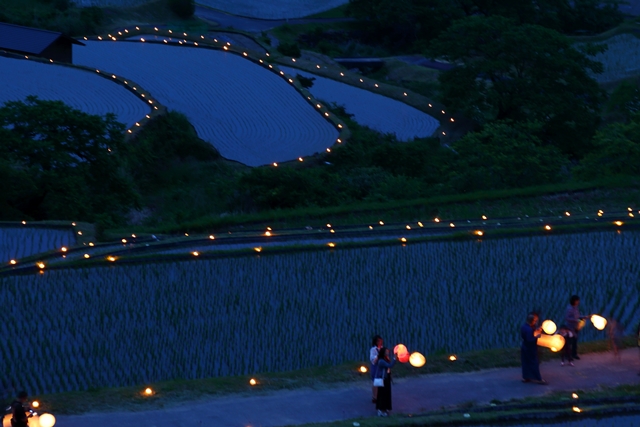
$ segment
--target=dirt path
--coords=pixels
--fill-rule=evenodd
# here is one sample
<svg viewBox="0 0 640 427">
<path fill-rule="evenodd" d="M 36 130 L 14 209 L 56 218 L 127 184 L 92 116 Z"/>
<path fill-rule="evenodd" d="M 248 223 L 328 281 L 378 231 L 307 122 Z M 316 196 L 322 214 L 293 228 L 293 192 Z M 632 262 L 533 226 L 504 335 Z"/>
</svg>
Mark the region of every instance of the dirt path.
<svg viewBox="0 0 640 427">
<path fill-rule="evenodd" d="M 251 427 L 283 426 L 317 422 L 327 422 L 374 415 L 374 406 L 370 402 L 370 390 L 368 380 L 361 383 L 320 390 L 305 389 L 270 393 L 257 393 L 253 396 L 233 396 L 209 399 L 182 406 L 150 411 L 134 412 L 96 413 L 75 416 L 58 416 L 59 425 L 66 427 L 141 427 L 180 427 L 184 426 Z M 541 366 L 542 376 L 551 383 L 547 386 L 521 383 L 519 368 L 508 368 L 458 374 L 438 374 L 395 381 L 393 388 L 394 413 L 413 414 L 469 402 L 488 404 L 493 398 L 501 401 L 542 395 L 557 391 L 574 391 L 639 382 L 640 360 L 636 348 L 623 351 L 621 362 L 616 362 L 610 353 L 584 355 L 575 367 L 561 367 L 559 361 L 547 362 Z"/>
</svg>

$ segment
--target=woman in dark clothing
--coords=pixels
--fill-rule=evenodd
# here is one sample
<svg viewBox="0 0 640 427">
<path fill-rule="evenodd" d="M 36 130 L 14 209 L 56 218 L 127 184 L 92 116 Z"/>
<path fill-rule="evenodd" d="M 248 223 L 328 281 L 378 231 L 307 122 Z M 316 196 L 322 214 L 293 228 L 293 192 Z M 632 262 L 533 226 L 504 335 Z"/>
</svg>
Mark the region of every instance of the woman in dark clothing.
<svg viewBox="0 0 640 427">
<path fill-rule="evenodd" d="M 546 382 L 542 379 L 539 368 L 539 364 L 537 342 L 538 338 L 541 334 L 542 328 L 536 328 L 538 321 L 538 316 L 534 313 L 530 313 L 527 317 L 526 323 L 522 325 L 521 330 L 522 345 L 521 346 L 522 378 L 522 382 L 535 382 L 539 384 L 546 384 Z"/>
<path fill-rule="evenodd" d="M 378 388 L 376 407 L 378 411 L 378 416 L 388 416 L 388 411 L 392 409 L 391 380 L 391 369 L 396 363 L 395 354 L 393 360 L 390 359 L 390 352 L 388 348 L 382 347 L 379 351 L 376 376 L 378 378 L 383 378 L 384 386 Z"/>
</svg>

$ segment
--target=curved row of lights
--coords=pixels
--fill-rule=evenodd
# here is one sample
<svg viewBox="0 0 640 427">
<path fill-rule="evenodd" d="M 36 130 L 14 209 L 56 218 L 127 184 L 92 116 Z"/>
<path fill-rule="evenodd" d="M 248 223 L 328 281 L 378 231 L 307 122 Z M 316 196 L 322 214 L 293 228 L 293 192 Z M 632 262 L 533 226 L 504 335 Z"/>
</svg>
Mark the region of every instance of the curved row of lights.
<svg viewBox="0 0 640 427">
<path fill-rule="evenodd" d="M 252 57 L 245 51 L 233 48 L 230 42 L 220 42 L 215 38 L 210 38 L 215 43 L 223 43 L 221 48 L 225 51 L 238 54 L 250 60 L 255 63 L 262 65 L 269 70 L 275 73 L 291 84 L 301 93 L 302 89 L 297 87 L 293 78 L 272 65 L 267 63 L 263 58 L 256 59 Z M 315 104 L 321 114 L 325 119 L 330 120 L 337 128 L 341 134 L 345 129 L 344 123 L 339 122 L 337 118 L 332 117 L 328 109 L 320 104 Z M 174 41 L 173 37 L 165 36 L 170 38 L 168 42 L 165 38 L 162 42 L 166 44 L 177 41 L 178 45 L 190 46 L 189 42 L 186 38 L 181 40 L 177 39 Z M 107 34 L 105 37 L 97 36 L 97 40 L 102 41 L 116 41 L 120 40 L 113 34 Z M 200 39 L 205 41 L 204 47 L 211 47 L 220 49 L 220 46 L 212 45 L 208 43 L 204 35 L 200 35 Z M 154 40 L 146 40 L 143 36 L 138 40 L 143 43 L 147 42 L 160 44 L 160 41 Z M 122 31 L 118 31 L 118 36 L 129 36 L 129 29 L 124 29 L 125 35 Z M 335 142 L 338 144 L 342 144 L 344 136 L 337 138 Z M 309 96 L 307 96 L 307 101 L 314 106 L 314 100 Z M 199 42 L 191 41 L 192 46 L 200 47 Z M 127 130 L 128 134 L 132 134 L 136 127 Z M 157 27 L 153 27 L 154 32 L 161 32 Z M 273 162 L 272 167 L 278 167 L 278 162 Z M 142 31 L 139 26 L 135 26 L 136 31 Z M 270 57 L 270 53 L 266 52 L 264 57 Z M 187 33 L 183 31 L 182 36 L 188 37 Z M 299 156 L 298 161 L 303 162 L 303 158 Z M 173 35 L 173 31 L 169 29 L 167 32 Z M 325 151 L 332 152 L 329 146 Z M 139 127 L 141 123 L 136 123 L 135 126 Z M 84 40 L 90 40 L 85 35 Z M 125 80 L 125 85 L 129 86 Z M 137 89 L 133 87 L 134 92 Z M 291 59 L 295 62 L 295 58 Z M 97 69 L 96 72 L 101 72 Z M 116 78 L 114 74 L 113 78 Z"/>
<path fill-rule="evenodd" d="M 469 232 L 478 237 L 484 237 L 486 232 L 480 228 Z M 260 234 L 267 238 L 275 235 L 271 227 L 267 227 L 265 232 Z M 35 263 L 41 274 L 47 266 L 42 260 Z M 110 262 L 116 262 L 119 258 L 112 255 L 107 255 L 104 259 Z M 405 237 L 401 235 L 398 239 L 403 246 L 407 244 L 409 240 Z M 326 227 L 331 234 L 335 234 L 336 232 L 332 224 L 327 223 Z M 620 220 L 616 220 L 611 223 L 618 227 L 624 226 L 624 222 Z M 541 229 L 547 232 L 552 230 L 551 224 L 545 224 Z M 250 249 L 258 254 L 263 251 L 263 247 L 259 246 Z M 628 206 L 628 217 L 635 218 L 634 210 Z M 335 242 L 329 242 L 325 245 L 332 249 L 338 246 Z M 194 257 L 199 257 L 202 253 L 198 251 L 191 251 L 190 254 Z M 15 266 L 18 264 L 18 260 L 12 258 L 8 265 Z M 60 250 L 65 258 L 68 248 L 64 246 Z M 601 218 L 604 214 L 604 210 L 598 210 L 597 216 Z M 424 223 L 419 221 L 416 224 L 418 228 L 424 228 Z M 434 223 L 440 223 L 443 221 L 436 216 L 433 220 Z M 386 225 L 381 219 L 376 225 L 381 227 Z M 128 239 L 124 238 L 120 240 L 124 246 L 128 243 Z M 83 254 L 83 259 L 90 259 L 91 255 L 87 253 Z M 455 222 L 449 222 L 449 228 L 456 228 Z M 405 227 L 408 231 L 413 229 L 412 225 L 408 224 Z M 484 221 L 489 220 L 485 214 L 480 217 Z M 215 240 L 215 235 L 208 235 L 209 240 Z M 564 216 L 570 217 L 571 213 L 566 210 Z M 21 225 L 27 225 L 27 221 L 21 221 Z M 374 226 L 369 224 L 368 229 L 373 230 Z M 89 242 L 89 246 L 94 247 L 93 242 Z M 82 235 L 82 231 L 78 230 L 77 234 Z M 132 238 L 136 238 L 136 234 L 131 234 Z M 71 225 L 76 226 L 75 221 Z M 190 236 L 186 232 L 185 236 Z M 483 225 L 487 224 L 483 221 Z M 640 209 L 637 213 L 640 214 Z"/>
</svg>

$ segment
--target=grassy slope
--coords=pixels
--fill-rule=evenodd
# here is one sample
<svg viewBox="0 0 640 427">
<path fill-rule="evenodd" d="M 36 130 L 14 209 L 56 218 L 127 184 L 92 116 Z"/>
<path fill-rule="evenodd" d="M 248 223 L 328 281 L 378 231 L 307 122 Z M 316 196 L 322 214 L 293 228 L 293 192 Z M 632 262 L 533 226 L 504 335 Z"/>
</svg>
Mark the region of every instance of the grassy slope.
<svg viewBox="0 0 640 427">
<path fill-rule="evenodd" d="M 414 200 L 383 202 L 370 202 L 326 208 L 307 208 L 271 211 L 255 214 L 204 217 L 198 220 L 176 225 L 150 228 L 138 227 L 110 230 L 108 236 L 114 238 L 123 234 L 138 233 L 170 233 L 227 230 L 235 230 L 248 227 L 256 229 L 268 226 L 280 228 L 290 228 L 310 226 L 322 226 L 328 222 L 337 226 L 376 223 L 380 220 L 390 223 L 428 221 L 437 216 L 443 219 L 479 218 L 483 215 L 493 218 L 508 217 L 518 217 L 562 214 L 566 211 L 592 213 L 602 210 L 620 210 L 626 207 L 640 205 L 640 181 L 633 179 L 621 179 L 591 183 L 567 184 L 500 191 L 491 191 Z"/>
</svg>

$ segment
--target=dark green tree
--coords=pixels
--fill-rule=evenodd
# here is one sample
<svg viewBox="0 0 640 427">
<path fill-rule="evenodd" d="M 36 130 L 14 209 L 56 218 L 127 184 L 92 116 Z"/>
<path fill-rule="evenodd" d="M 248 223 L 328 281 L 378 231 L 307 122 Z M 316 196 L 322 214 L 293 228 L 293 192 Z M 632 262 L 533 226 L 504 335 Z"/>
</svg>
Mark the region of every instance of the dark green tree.
<svg viewBox="0 0 640 427">
<path fill-rule="evenodd" d="M 192 17 L 195 12 L 195 0 L 168 0 L 168 4 L 171 11 L 181 18 L 186 19 Z"/>
<path fill-rule="evenodd" d="M 637 113 L 631 117 L 630 123 L 616 123 L 608 126 L 598 131 L 594 138 L 594 150 L 582 160 L 580 164 L 574 171 L 576 177 L 583 180 L 593 180 L 605 177 L 622 175 L 640 177 L 640 114 Z"/>
<path fill-rule="evenodd" d="M 485 126 L 482 130 L 468 134 L 453 144 L 452 149 L 457 153 L 457 158 L 450 171 L 450 183 L 456 191 L 467 192 L 482 190 L 492 190 L 523 187 L 554 183 L 562 179 L 562 171 L 567 162 L 557 148 L 543 144 L 538 136 L 542 128 L 537 124 L 531 123 L 495 122 Z"/>
<path fill-rule="evenodd" d="M 11 190 L 3 193 L 4 204 L 11 207 L 12 212 L 21 212 L 24 216 L 36 219 L 76 219 L 92 221 L 99 217 L 114 222 L 132 206 L 136 204 L 136 195 L 122 168 L 122 157 L 124 126 L 116 121 L 115 116 L 109 114 L 104 117 L 87 114 L 72 108 L 59 101 L 45 101 L 29 96 L 25 102 L 7 102 L 0 110 L 0 173 L 4 178 L 4 182 L 13 184 Z"/>
<path fill-rule="evenodd" d="M 584 52 L 577 50 L 566 37 L 552 30 L 535 25 L 518 25 L 516 21 L 501 16 L 485 17 L 476 16 L 457 21 L 445 32 L 432 42 L 429 52 L 430 56 L 447 60 L 459 66 L 442 74 L 440 79 L 443 101 L 452 109 L 463 113 L 480 124 L 495 120 L 532 121 L 541 123 L 545 134 L 542 139 L 559 147 L 563 152 L 576 156 L 582 156 L 589 148 L 585 141 L 589 141 L 598 124 L 603 92 L 597 83 L 589 74 L 601 72 L 603 65 L 586 56 L 605 50 L 605 46 L 586 46 Z"/>
</svg>

